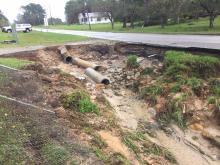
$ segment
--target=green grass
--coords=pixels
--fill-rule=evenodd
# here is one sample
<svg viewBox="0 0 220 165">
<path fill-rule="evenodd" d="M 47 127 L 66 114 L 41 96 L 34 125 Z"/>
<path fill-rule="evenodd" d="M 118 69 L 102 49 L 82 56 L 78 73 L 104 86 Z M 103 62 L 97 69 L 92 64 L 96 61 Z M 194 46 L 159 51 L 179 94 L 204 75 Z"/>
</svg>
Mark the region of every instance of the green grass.
<svg viewBox="0 0 220 165">
<path fill-rule="evenodd" d="M 191 20 L 186 23 L 183 23 L 175 25 L 169 25 L 162 29 L 160 25 L 155 26 L 151 26 L 142 28 L 141 26 L 137 26 L 133 29 L 128 27 L 129 28 L 122 28 L 122 23 L 116 22 L 115 24 L 115 28 L 113 31 L 111 28 L 111 24 L 98 24 L 92 25 L 92 31 L 96 31 L 115 32 L 124 32 L 143 33 L 170 33 L 199 34 L 220 34 L 220 17 L 216 17 L 218 18 L 215 21 L 215 28 L 211 29 L 208 27 L 209 23 L 208 18 L 201 18 L 197 20 Z M 89 29 L 88 25 L 79 25 L 75 24 L 77 25 L 61 25 L 49 26 L 49 28 L 54 29 L 76 30 L 89 30 Z"/>
<path fill-rule="evenodd" d="M 157 119 L 160 124 L 164 126 L 166 126 L 173 122 L 179 126 L 180 128 L 185 129 L 187 124 L 186 119 L 184 115 L 180 106 L 179 107 L 179 102 L 178 100 L 176 101 L 172 100 L 168 102 L 166 108 L 167 108 L 166 111 L 162 112 L 160 113 L 162 114 L 158 114 L 158 118 Z"/>
<path fill-rule="evenodd" d="M 32 63 L 31 61 L 16 59 L 18 58 L 0 58 L 0 64 L 3 65 L 13 68 L 18 69 L 20 69 L 27 65 Z"/>
<path fill-rule="evenodd" d="M 98 114 L 99 113 L 99 109 L 97 105 L 91 102 L 89 95 L 85 92 L 81 90 L 77 90 L 70 93 L 68 94 L 64 94 L 62 97 L 62 102 L 64 107 L 67 108 L 78 111 L 82 113 L 94 113 Z"/>
<path fill-rule="evenodd" d="M 220 59 L 216 57 L 206 56 L 193 55 L 189 53 L 182 52 L 176 51 L 169 51 L 165 53 L 165 62 L 164 60 L 165 67 L 165 71 L 167 76 L 174 80 L 180 79 L 182 77 L 190 77 L 203 78 L 207 78 L 220 75 L 219 74 L 220 68 Z"/>
<path fill-rule="evenodd" d="M 134 55 L 129 55 L 127 59 L 127 67 L 130 68 L 135 68 L 139 67 L 139 65 L 137 61 L 137 59 L 138 57 Z"/>
<path fill-rule="evenodd" d="M 24 145 L 24 143 L 28 142 L 28 133 L 24 126 L 21 122 L 15 120 L 10 110 L 4 108 L 0 108 L 0 158 L 0 164 L 4 164 L 8 165 L 12 164 L 17 165 L 23 164 L 27 164 L 31 163 L 31 158 L 29 157 Z"/>
<path fill-rule="evenodd" d="M 42 157 L 44 158 L 46 164 L 51 165 L 57 165 L 66 164 L 67 161 L 70 157 L 70 153 L 64 148 L 60 146 L 53 144 L 48 144 L 44 146 L 41 150 Z"/>
<path fill-rule="evenodd" d="M 78 36 L 72 35 L 63 34 L 47 33 L 33 31 L 29 33 L 18 32 L 19 43 L 17 44 L 0 44 L 0 48 L 15 47 L 20 47 L 38 45 L 50 45 L 63 43 L 70 42 L 84 41 L 88 39 L 87 37 Z M 0 32 L 0 42 L 4 40 L 9 40 L 13 39 L 12 34 L 10 33 L 4 33 Z"/>
</svg>

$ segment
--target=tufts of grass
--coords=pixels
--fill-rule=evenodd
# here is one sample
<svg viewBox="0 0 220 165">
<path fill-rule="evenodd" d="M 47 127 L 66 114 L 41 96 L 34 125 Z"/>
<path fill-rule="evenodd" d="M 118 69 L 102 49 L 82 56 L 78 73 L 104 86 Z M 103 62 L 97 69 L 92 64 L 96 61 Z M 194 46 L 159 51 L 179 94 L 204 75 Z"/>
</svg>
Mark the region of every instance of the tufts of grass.
<svg viewBox="0 0 220 165">
<path fill-rule="evenodd" d="M 215 78 L 211 78 L 209 81 L 210 91 L 211 95 L 218 96 L 220 96 L 220 81 L 219 80 Z"/>
<path fill-rule="evenodd" d="M 18 69 L 20 69 L 27 65 L 32 63 L 31 61 L 16 59 L 18 58 L 0 58 L 0 64 L 3 65 L 13 68 Z"/>
<path fill-rule="evenodd" d="M 178 103 L 180 102 L 176 101 L 169 101 L 166 106 L 167 107 L 166 111 L 162 112 L 157 115 L 157 119 L 160 124 L 166 126 L 170 124 L 172 122 L 176 123 L 180 128 L 185 129 L 187 125 L 186 120 L 186 118 L 183 113 L 181 108 Z"/>
<path fill-rule="evenodd" d="M 138 132 L 134 133 L 126 133 L 128 134 L 124 135 L 123 140 L 124 144 L 135 153 L 138 158 L 141 151 L 136 142 L 142 141 L 146 140 L 144 135 L 142 133 Z"/>
<path fill-rule="evenodd" d="M 135 68 L 139 67 L 139 65 L 137 61 L 137 56 L 133 55 L 129 55 L 127 61 L 127 67 L 130 68 Z"/>
<path fill-rule="evenodd" d="M 200 79 L 193 77 L 191 79 L 190 77 L 187 81 L 187 85 L 189 85 L 195 94 L 199 95 L 201 91 L 202 87 L 202 81 Z"/>
<path fill-rule="evenodd" d="M 113 164 L 122 165 L 131 165 L 129 161 L 122 155 L 120 153 L 116 153 L 112 155 L 112 157 L 113 161 L 112 159 Z"/>
<path fill-rule="evenodd" d="M 64 148 L 60 146 L 53 144 L 46 144 L 41 150 L 42 157 L 43 157 L 46 164 L 51 165 L 55 165 L 66 164 L 67 161 L 70 157 L 70 153 Z"/>
<path fill-rule="evenodd" d="M 217 98 L 215 96 L 211 96 L 209 97 L 208 98 L 208 104 L 216 104 L 217 102 Z"/>
<path fill-rule="evenodd" d="M 135 133 L 128 133 L 123 136 L 123 141 L 127 147 L 131 149 L 136 155 L 138 159 L 140 159 L 140 155 L 143 154 L 151 155 L 151 154 L 165 157 L 166 159 L 172 163 L 176 163 L 176 161 L 173 155 L 167 150 L 162 147 L 159 146 L 151 142 L 147 139 L 146 138 L 143 133 L 137 132 Z"/>
<path fill-rule="evenodd" d="M 98 114 L 99 113 L 99 109 L 97 105 L 91 102 L 89 95 L 85 92 L 81 90 L 77 90 L 69 94 L 67 94 L 62 96 L 62 101 L 63 105 L 65 108 L 69 108 L 75 110 L 76 110 L 82 113 L 94 113 Z"/>
<path fill-rule="evenodd" d="M 156 96 L 162 94 L 163 90 L 162 87 L 158 86 L 155 85 L 155 86 L 146 87 L 142 89 L 141 88 L 140 95 L 142 98 L 145 98 L 149 96 Z"/>
<path fill-rule="evenodd" d="M 168 150 L 157 145 L 153 143 L 145 143 L 144 146 L 144 152 L 150 154 L 161 156 L 161 155 L 165 158 L 170 162 L 174 164 L 178 163 L 177 162 L 175 158 Z"/>
<path fill-rule="evenodd" d="M 105 162 L 108 161 L 109 158 L 108 157 L 100 148 L 94 147 L 96 148 L 93 148 L 95 154 L 98 158 L 99 159 Z"/>
<path fill-rule="evenodd" d="M 141 75 L 149 75 L 153 74 L 154 71 L 153 68 L 145 68 L 141 73 Z"/>
<path fill-rule="evenodd" d="M 179 83 L 174 84 L 171 88 L 171 92 L 175 93 L 180 92 L 181 92 L 181 84 Z"/>
<path fill-rule="evenodd" d="M 174 77 L 175 79 L 175 75 L 180 75 L 190 77 L 204 78 L 208 78 L 213 76 L 217 76 L 219 75 L 220 67 L 220 62 L 219 58 L 216 57 L 206 56 L 193 55 L 188 53 L 176 51 L 167 51 L 165 55 L 165 63 L 164 61 L 165 66 L 166 74 L 172 78 Z"/>
</svg>

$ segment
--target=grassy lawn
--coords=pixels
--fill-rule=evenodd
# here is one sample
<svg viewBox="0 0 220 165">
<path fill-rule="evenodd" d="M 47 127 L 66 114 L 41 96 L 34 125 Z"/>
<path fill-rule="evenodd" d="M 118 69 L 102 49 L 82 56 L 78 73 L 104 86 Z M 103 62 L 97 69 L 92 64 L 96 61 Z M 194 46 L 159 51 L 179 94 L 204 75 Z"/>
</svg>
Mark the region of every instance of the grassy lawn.
<svg viewBox="0 0 220 165">
<path fill-rule="evenodd" d="M 30 64 L 31 62 L 26 60 L 22 60 L 14 58 L 0 58 L 0 65 L 4 65 L 12 68 L 19 69 L 20 69 L 26 65 Z"/>
<path fill-rule="evenodd" d="M 26 33 L 20 32 L 18 33 L 19 43 L 17 44 L 0 44 L 0 48 L 15 47 L 20 47 L 36 45 L 50 45 L 54 44 L 70 42 L 83 41 L 89 39 L 86 37 L 78 36 L 62 34 L 48 33 L 38 32 L 34 31 L 30 33 Z M 12 34 L 10 33 L 4 33 L 0 32 L 0 42 L 4 40 L 8 40 L 13 39 Z"/>
<path fill-rule="evenodd" d="M 131 28 L 122 28 L 122 23 L 115 23 L 115 29 L 113 30 L 111 29 L 111 25 L 109 24 L 98 24 L 92 25 L 92 31 L 96 31 L 115 32 L 135 32 L 140 33 L 138 32 L 147 33 L 178 33 L 197 34 L 220 34 L 220 17 L 218 17 L 215 21 L 215 28 L 213 29 L 209 29 L 208 25 L 209 25 L 208 19 L 206 18 L 201 18 L 198 20 L 191 21 L 186 23 L 182 23 L 177 25 L 169 25 L 162 29 L 161 26 L 152 26 L 141 28 L 143 27 L 138 26 L 133 29 Z M 89 30 L 89 29 L 88 25 L 57 25 L 53 26 L 49 26 L 49 28 L 56 29 L 75 30 Z"/>
</svg>

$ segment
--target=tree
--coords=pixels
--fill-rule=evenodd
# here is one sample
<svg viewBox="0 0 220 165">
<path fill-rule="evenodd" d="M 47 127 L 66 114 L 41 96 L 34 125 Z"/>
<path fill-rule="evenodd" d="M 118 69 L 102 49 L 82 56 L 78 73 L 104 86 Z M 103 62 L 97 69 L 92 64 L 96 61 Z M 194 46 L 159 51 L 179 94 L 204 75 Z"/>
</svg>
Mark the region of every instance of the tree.
<svg viewBox="0 0 220 165">
<path fill-rule="evenodd" d="M 0 27 L 2 27 L 6 25 L 8 25 L 8 22 L 9 24 L 7 17 L 6 19 L 6 15 L 5 17 L 3 13 L 0 9 Z"/>
<path fill-rule="evenodd" d="M 149 6 L 150 6 L 149 9 L 150 11 L 149 12 L 151 17 L 158 17 L 160 22 L 161 27 L 164 28 L 170 15 L 171 11 L 171 2 L 172 4 L 171 0 L 151 0 Z"/>
<path fill-rule="evenodd" d="M 85 1 L 81 0 L 71 0 L 67 2 L 65 6 L 65 11 L 66 19 L 68 24 L 79 23 L 78 16 L 80 13 L 85 14 L 85 12 L 89 12 L 91 11 L 91 7 L 89 5 L 88 0 Z M 87 3 L 87 7 L 85 10 L 85 3 Z"/>
<path fill-rule="evenodd" d="M 59 18 L 48 18 L 48 24 L 51 25 L 56 25 L 63 24 L 62 20 Z"/>
<path fill-rule="evenodd" d="M 118 11 L 119 4 L 118 0 L 97 0 L 96 3 L 96 5 L 95 10 L 99 12 L 103 12 L 105 17 L 106 17 L 110 20 L 112 28 L 113 30 L 114 28 L 114 22 L 119 10 Z"/>
<path fill-rule="evenodd" d="M 214 23 L 215 19 L 220 13 L 220 0 L 193 0 L 193 2 L 201 7 L 206 13 L 209 17 L 209 27 L 212 28 L 214 27 Z"/>
<path fill-rule="evenodd" d="M 17 21 L 15 22 L 24 23 L 29 23 L 33 25 L 40 25 L 44 24 L 44 18 L 46 13 L 42 6 L 39 4 L 31 3 L 25 6 L 22 6 L 21 8 L 23 11 L 23 13 L 18 15 L 17 17 Z"/>
</svg>

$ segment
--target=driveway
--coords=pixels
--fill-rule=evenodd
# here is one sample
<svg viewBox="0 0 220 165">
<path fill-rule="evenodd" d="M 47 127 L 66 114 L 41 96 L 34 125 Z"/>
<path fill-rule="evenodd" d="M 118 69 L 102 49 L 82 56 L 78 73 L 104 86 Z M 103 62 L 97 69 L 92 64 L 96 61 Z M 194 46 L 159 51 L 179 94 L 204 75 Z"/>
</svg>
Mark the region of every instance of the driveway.
<svg viewBox="0 0 220 165">
<path fill-rule="evenodd" d="M 102 32 L 78 31 L 72 30 L 67 30 L 49 29 L 45 29 L 35 28 L 34 30 L 38 31 L 65 34 L 76 35 L 85 36 L 93 38 L 103 39 L 110 40 L 126 42 L 133 43 L 141 43 L 154 45 L 165 46 L 181 48 L 198 48 L 220 50 L 220 36 L 210 35 L 180 35 L 160 34 L 154 34 L 134 33 L 122 33 Z"/>
</svg>

